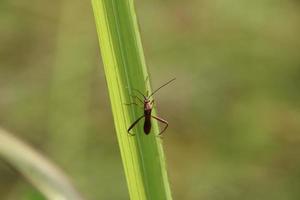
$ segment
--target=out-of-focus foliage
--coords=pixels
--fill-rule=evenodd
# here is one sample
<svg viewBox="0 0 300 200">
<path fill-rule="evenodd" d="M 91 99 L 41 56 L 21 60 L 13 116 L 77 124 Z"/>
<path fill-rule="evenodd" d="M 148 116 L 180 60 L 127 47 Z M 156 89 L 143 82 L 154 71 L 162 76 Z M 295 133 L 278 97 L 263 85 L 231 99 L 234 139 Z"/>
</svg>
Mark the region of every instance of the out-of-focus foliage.
<svg viewBox="0 0 300 200">
<path fill-rule="evenodd" d="M 156 95 L 156 100 L 159 114 L 169 120 L 170 126 L 164 137 L 164 142 L 172 190 L 175 199 L 184 199 L 195 200 L 202 199 L 219 200 L 228 199 L 296 200 L 300 198 L 300 94 L 300 38 L 300 2 L 295 0 L 270 0 L 236 1 L 228 0 L 154 1 L 138 0 L 136 5 L 146 57 L 154 88 L 173 76 L 178 77 L 173 88 L 165 88 Z M 90 1 L 13 1 L 0 1 L 0 125 L 14 132 L 37 148 L 54 161 L 72 178 L 75 185 L 88 199 L 127 199 L 128 195 L 112 121 L 105 80 L 98 51 L 98 46 L 94 21 Z M 5 162 L 0 161 L 0 199 L 40 199 L 40 195 L 17 173 L 9 168 Z"/>
<path fill-rule="evenodd" d="M 42 155 L 38 152 L 15 137 L 11 134 L 0 128 L 0 157 L 10 166 L 21 174 L 36 188 L 42 193 L 44 197 L 48 199 L 63 200 L 69 199 L 76 200 L 81 200 L 83 199 L 80 195 L 72 185 L 67 177 L 62 173 L 60 169 L 48 160 Z"/>
</svg>

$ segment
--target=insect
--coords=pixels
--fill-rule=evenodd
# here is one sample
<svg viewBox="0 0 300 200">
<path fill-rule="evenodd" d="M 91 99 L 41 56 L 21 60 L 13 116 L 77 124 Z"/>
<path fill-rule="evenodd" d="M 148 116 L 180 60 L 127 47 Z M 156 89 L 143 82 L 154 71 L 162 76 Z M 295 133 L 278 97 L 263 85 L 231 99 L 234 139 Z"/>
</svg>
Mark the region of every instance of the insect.
<svg viewBox="0 0 300 200">
<path fill-rule="evenodd" d="M 144 132 L 147 136 L 150 132 L 151 130 L 151 118 L 153 118 L 162 123 L 165 125 L 164 129 L 157 135 L 160 135 L 166 130 L 168 126 L 168 122 L 160 117 L 154 116 L 151 114 L 154 102 L 154 100 L 150 100 L 150 96 L 151 97 L 158 91 L 162 88 L 170 83 L 176 79 L 177 78 L 174 78 L 172 79 L 161 86 L 149 95 L 148 96 L 148 91 L 146 96 L 138 90 L 134 89 L 136 91 L 143 96 L 143 100 L 141 99 L 137 96 L 132 96 L 138 99 L 143 105 L 144 114 L 141 116 L 134 122 L 132 124 L 127 130 L 129 134 L 133 135 L 130 131 L 143 117 L 144 119 L 144 125 L 143 130 L 144 128 Z M 139 105 L 135 103 L 129 103 L 131 104 L 126 104 L 129 105 L 133 104 L 135 105 Z"/>
</svg>

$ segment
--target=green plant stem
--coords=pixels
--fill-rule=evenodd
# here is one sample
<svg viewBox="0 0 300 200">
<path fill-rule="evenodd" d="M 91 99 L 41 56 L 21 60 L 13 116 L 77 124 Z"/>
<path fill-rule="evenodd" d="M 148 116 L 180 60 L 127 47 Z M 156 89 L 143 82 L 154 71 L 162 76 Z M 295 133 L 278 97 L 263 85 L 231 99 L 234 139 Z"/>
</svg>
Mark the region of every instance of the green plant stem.
<svg viewBox="0 0 300 200">
<path fill-rule="evenodd" d="M 142 121 L 133 130 L 136 136 L 131 136 L 126 132 L 131 123 L 143 114 L 143 110 L 135 106 L 127 106 L 123 104 L 135 101 L 130 95 L 137 95 L 133 89 L 134 88 L 143 92 L 150 91 L 150 84 L 145 81 L 148 76 L 139 33 L 138 26 L 133 0 L 92 0 L 101 51 L 109 93 L 118 140 L 130 196 L 134 200 L 142 200 L 146 199 L 153 200 L 158 200 L 171 199 L 171 194 L 168 181 L 167 174 L 161 140 L 157 135 L 159 132 L 158 123 L 153 121 L 152 132 L 148 135 L 143 134 Z"/>
</svg>

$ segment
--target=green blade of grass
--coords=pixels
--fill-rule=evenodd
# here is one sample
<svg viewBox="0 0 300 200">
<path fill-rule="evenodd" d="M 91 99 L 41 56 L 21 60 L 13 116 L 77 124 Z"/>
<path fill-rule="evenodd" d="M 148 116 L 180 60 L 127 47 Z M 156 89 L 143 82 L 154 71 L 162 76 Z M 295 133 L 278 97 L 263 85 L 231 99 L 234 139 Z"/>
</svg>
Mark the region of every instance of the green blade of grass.
<svg viewBox="0 0 300 200">
<path fill-rule="evenodd" d="M 75 200 L 79 200 L 83 199 L 79 194 L 74 188 L 68 179 L 54 164 L 49 161 L 44 157 L 29 146 L 15 137 L 11 135 L 6 131 L 0 128 L 0 157 L 16 170 L 23 174 L 26 179 L 30 182 L 48 199 L 56 199 L 65 200 L 70 199 Z"/>
<path fill-rule="evenodd" d="M 127 130 L 131 123 L 143 114 L 143 110 L 135 106 L 125 106 L 124 103 L 128 103 L 134 101 L 130 95 L 135 95 L 133 88 L 137 89 L 143 92 L 150 89 L 150 84 L 145 81 L 148 76 L 144 58 L 135 10 L 134 9 L 133 0 L 92 0 L 93 7 L 104 66 L 109 93 L 114 119 L 119 145 L 130 196 L 134 200 L 142 200 L 146 199 L 153 200 L 157 200 L 172 199 L 167 176 L 163 151 L 161 141 L 157 135 L 159 131 L 157 122 L 153 121 L 152 132 L 148 135 L 144 135 L 142 127 L 142 120 L 133 130 L 135 136 L 128 135 Z"/>
</svg>

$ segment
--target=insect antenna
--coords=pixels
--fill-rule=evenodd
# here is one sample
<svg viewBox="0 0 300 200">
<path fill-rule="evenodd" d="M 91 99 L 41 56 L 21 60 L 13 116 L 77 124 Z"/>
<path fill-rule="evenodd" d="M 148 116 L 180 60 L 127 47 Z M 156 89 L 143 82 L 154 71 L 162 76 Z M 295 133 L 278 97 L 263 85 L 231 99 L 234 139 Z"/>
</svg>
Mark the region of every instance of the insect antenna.
<svg viewBox="0 0 300 200">
<path fill-rule="evenodd" d="M 162 88 L 170 83 L 176 79 L 177 78 L 174 78 L 164 84 L 158 88 L 147 97 L 150 98 L 152 96 L 158 91 Z"/>
<path fill-rule="evenodd" d="M 141 95 L 145 98 L 143 99 L 146 99 L 146 96 L 141 92 L 137 89 L 133 88 L 131 89 L 135 91 L 136 91 Z"/>
</svg>

